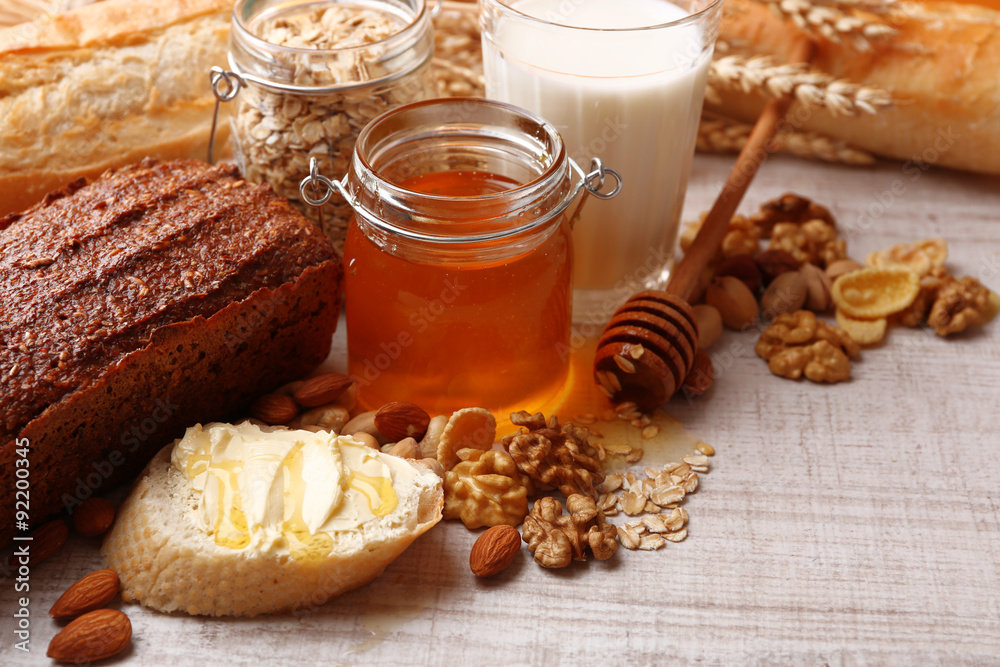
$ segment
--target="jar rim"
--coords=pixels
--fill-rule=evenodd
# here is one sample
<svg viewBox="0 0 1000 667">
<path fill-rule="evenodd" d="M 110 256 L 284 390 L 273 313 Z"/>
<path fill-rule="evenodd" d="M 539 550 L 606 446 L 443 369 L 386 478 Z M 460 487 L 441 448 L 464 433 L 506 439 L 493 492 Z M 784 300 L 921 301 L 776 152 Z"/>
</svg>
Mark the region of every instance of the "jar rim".
<svg viewBox="0 0 1000 667">
<path fill-rule="evenodd" d="M 390 187 L 401 192 L 434 201 L 462 200 L 468 202 L 489 202 L 527 191 L 538 186 L 542 182 L 553 177 L 562 167 L 567 157 L 565 143 L 555 126 L 537 114 L 512 104 L 484 98 L 470 97 L 451 97 L 417 101 L 388 110 L 374 119 L 363 128 L 356 141 L 355 156 L 369 173 L 378 174 L 377 170 L 361 152 L 358 147 L 364 146 L 378 126 L 398 115 L 411 112 L 419 107 L 464 104 L 505 109 L 535 123 L 546 132 L 558 148 L 558 153 L 551 157 L 547 166 L 539 175 L 529 181 L 499 192 L 482 195 L 437 195 L 408 189 L 396 183 L 385 181 Z"/>
<path fill-rule="evenodd" d="M 369 189 L 372 181 L 377 181 L 379 201 L 420 201 L 429 206 L 467 205 L 493 205 L 508 212 L 499 214 L 495 219 L 500 220 L 513 214 L 513 209 L 503 208 L 509 202 L 536 202 L 557 197 L 558 201 L 546 211 L 524 223 L 489 231 L 474 233 L 456 233 L 457 227 L 449 226 L 450 233 L 440 234 L 381 219 L 359 204 L 356 195 L 351 203 L 357 215 L 371 225 L 409 239 L 449 244 L 488 241 L 511 237 L 545 227 L 564 212 L 583 186 L 583 173 L 569 157 L 563 140 L 555 126 L 537 114 L 508 103 L 473 97 L 452 97 L 413 102 L 387 111 L 370 122 L 361 132 L 355 146 L 349 180 L 364 189 Z M 542 131 L 554 151 L 537 175 L 508 189 L 484 195 L 438 195 L 410 189 L 385 178 L 365 153 L 370 142 L 385 140 L 371 138 L 386 123 L 403 114 L 425 112 L 430 108 L 470 104 L 474 108 L 499 111 L 527 121 Z M 574 185 L 571 174 L 576 171 L 581 181 Z M 424 222 L 423 216 L 416 216 L 414 221 Z"/>
<path fill-rule="evenodd" d="M 724 0 L 708 0 L 707 4 L 699 10 L 676 20 L 645 26 L 621 28 L 594 28 L 568 25 L 533 16 L 520 11 L 508 4 L 509 0 L 480 0 L 484 3 L 495 6 L 501 13 L 542 25 L 568 30 L 607 33 L 626 33 L 652 31 L 684 26 L 696 23 L 722 7 Z"/>
<path fill-rule="evenodd" d="M 241 39 L 247 39 L 252 44 L 259 48 L 274 49 L 293 55 L 307 55 L 320 56 L 364 51 L 379 45 L 391 44 L 395 41 L 406 43 L 420 38 L 420 30 L 419 25 L 429 14 L 427 6 L 427 0 L 415 0 L 418 4 L 418 10 L 405 26 L 398 31 L 382 39 L 359 45 L 327 49 L 316 49 L 287 46 L 270 42 L 259 37 L 252 32 L 246 24 L 240 14 L 246 6 L 260 0 L 237 0 L 233 7 L 232 14 L 232 25 L 238 29 Z M 327 0 L 322 4 L 336 5 L 345 4 L 340 0 Z M 359 4 L 370 4 L 362 0 Z"/>
</svg>

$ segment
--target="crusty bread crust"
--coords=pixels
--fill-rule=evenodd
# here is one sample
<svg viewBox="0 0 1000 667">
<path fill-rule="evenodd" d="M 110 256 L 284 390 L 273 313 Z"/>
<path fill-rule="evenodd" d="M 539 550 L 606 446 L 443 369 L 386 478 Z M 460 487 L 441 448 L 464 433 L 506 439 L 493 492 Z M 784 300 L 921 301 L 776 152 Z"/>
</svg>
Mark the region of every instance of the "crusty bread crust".
<svg viewBox="0 0 1000 667">
<path fill-rule="evenodd" d="M 26 208 L 48 193 L 80 177 L 93 178 L 106 170 L 149 157 L 161 159 L 196 158 L 205 160 L 215 99 L 209 84 L 209 70 L 214 64 L 225 67 L 232 0 L 107 0 L 53 17 L 50 21 L 25 24 L 0 31 L 0 146 L 0 216 Z M 221 104 L 216 156 L 220 156 L 229 136 L 228 108 Z"/>
<path fill-rule="evenodd" d="M 416 492 L 400 501 L 407 508 L 406 521 L 395 527 L 382 522 L 365 527 L 364 533 L 339 534 L 332 554 L 325 559 L 300 561 L 288 556 L 267 557 L 219 546 L 195 524 L 193 511 L 197 500 L 189 482 L 171 465 L 169 444 L 152 460 L 119 510 L 115 524 L 100 549 L 109 567 L 120 575 L 123 600 L 134 601 L 163 612 L 181 611 L 194 615 L 228 615 L 249 616 L 315 607 L 340 594 L 359 587 L 374 579 L 419 536 L 440 521 L 444 495 L 439 477 L 423 469 L 416 478 Z"/>
<path fill-rule="evenodd" d="M 798 114 L 794 106 L 789 115 L 797 129 L 816 131 L 886 157 L 1000 175 L 1000 58 L 1000 12 L 981 7 L 945 2 L 899 3 L 898 33 L 884 39 L 873 40 L 871 52 L 860 52 L 845 45 L 820 39 L 813 66 L 835 77 L 888 90 L 896 104 L 873 115 L 835 116 L 823 111 Z M 768 10 L 767 3 L 728 0 L 719 38 L 745 46 L 752 52 L 774 56 L 780 62 L 788 61 L 794 41 L 787 36 L 796 29 Z M 722 104 L 706 104 L 706 109 L 752 123 L 766 103 L 766 98 L 721 89 Z"/>
<path fill-rule="evenodd" d="M 0 359 L 6 370 L 0 381 L 0 546 L 14 535 L 15 442 L 29 442 L 31 477 L 30 522 L 35 523 L 61 508 L 71 511 L 84 499 L 134 476 L 162 446 L 180 435 L 193 423 L 230 419 L 262 393 L 304 375 L 327 357 L 339 315 L 343 273 L 340 256 L 317 227 L 266 187 L 245 184 L 232 169 L 190 162 L 166 163 L 145 162 L 106 175 L 101 181 L 66 189 L 21 215 L 0 220 L 0 297 L 18 305 L 0 320 Z M 201 276 L 197 282 L 177 279 L 183 269 Z M 53 255 L 36 267 L 28 260 L 46 254 Z"/>
</svg>

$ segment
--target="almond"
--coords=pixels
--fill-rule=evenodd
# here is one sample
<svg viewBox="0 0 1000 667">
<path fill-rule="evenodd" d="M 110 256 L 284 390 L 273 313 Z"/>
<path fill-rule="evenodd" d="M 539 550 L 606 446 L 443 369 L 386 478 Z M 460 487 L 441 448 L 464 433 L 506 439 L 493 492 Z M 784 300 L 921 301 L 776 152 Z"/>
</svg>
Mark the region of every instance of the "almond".
<svg viewBox="0 0 1000 667">
<path fill-rule="evenodd" d="M 270 425 L 289 424 L 299 413 L 299 409 L 295 400 L 286 394 L 270 393 L 260 397 L 250 406 L 250 413 L 252 417 Z"/>
<path fill-rule="evenodd" d="M 99 609 L 82 615 L 71 622 L 51 640 L 46 656 L 61 662 L 82 663 L 105 659 L 121 652 L 130 642 L 132 631 L 129 619 L 123 612 L 112 609 Z"/>
<path fill-rule="evenodd" d="M 96 537 L 104 534 L 113 524 L 116 512 L 114 505 L 106 499 L 101 497 L 92 497 L 83 501 L 74 511 L 72 516 L 73 526 L 76 532 L 83 537 Z"/>
<path fill-rule="evenodd" d="M 65 543 L 69 534 L 69 526 L 64 520 L 53 520 L 41 526 L 31 533 L 31 540 L 24 543 L 28 545 L 28 563 L 20 563 L 20 557 L 16 552 L 11 557 L 9 562 L 12 568 L 16 568 L 21 565 L 33 567 L 47 559 L 59 551 Z"/>
<path fill-rule="evenodd" d="M 293 393 L 294 400 L 300 405 L 307 408 L 316 407 L 332 402 L 353 384 L 353 380 L 339 373 L 325 373 L 305 380 Z"/>
<path fill-rule="evenodd" d="M 58 620 L 69 620 L 87 612 L 102 608 L 108 604 L 118 593 L 120 589 L 120 582 L 117 573 L 111 569 L 102 569 L 90 573 L 71 585 L 53 605 L 49 612 L 50 616 Z"/>
<path fill-rule="evenodd" d="M 505 524 L 491 527 L 484 532 L 474 544 L 470 554 L 470 567 L 473 573 L 480 577 L 491 577 L 506 569 L 513 561 L 520 552 L 521 538 L 516 528 Z"/>
<path fill-rule="evenodd" d="M 411 437 L 417 440 L 422 439 L 426 432 L 430 421 L 428 413 L 413 403 L 397 401 L 382 406 L 376 413 L 374 417 L 374 423 L 379 432 L 391 441 L 396 442 Z"/>
</svg>

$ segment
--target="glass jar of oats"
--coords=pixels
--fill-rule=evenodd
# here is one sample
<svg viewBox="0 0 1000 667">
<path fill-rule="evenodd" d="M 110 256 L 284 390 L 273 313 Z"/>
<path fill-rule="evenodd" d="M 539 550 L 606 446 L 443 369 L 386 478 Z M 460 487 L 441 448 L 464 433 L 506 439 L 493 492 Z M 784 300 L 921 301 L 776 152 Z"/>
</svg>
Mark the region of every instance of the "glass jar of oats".
<svg viewBox="0 0 1000 667">
<path fill-rule="evenodd" d="M 247 180 L 267 183 L 314 219 L 321 216 L 325 233 L 342 249 L 351 209 L 346 202 L 329 202 L 321 211 L 300 202 L 299 183 L 309 172 L 309 159 L 316 156 L 324 173 L 342 173 L 347 170 L 357 136 L 369 121 L 392 107 L 434 96 L 435 84 L 430 66 L 433 53 L 433 18 L 424 0 L 237 0 L 233 12 L 227 77 L 235 78 L 235 109 L 231 117 L 234 156 Z"/>
</svg>

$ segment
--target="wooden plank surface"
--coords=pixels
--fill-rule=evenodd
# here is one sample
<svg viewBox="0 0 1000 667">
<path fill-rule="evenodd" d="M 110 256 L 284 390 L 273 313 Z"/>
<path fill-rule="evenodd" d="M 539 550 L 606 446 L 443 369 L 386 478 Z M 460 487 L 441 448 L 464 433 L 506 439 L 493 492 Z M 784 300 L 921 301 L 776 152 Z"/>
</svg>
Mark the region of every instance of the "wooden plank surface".
<svg viewBox="0 0 1000 667">
<path fill-rule="evenodd" d="M 920 330 L 893 329 L 882 347 L 864 351 L 850 382 L 827 387 L 775 378 L 753 352 L 754 336 L 727 331 L 713 350 L 718 380 L 710 395 L 692 402 L 676 399 L 666 407 L 690 434 L 716 446 L 712 469 L 685 504 L 691 516 L 689 539 L 656 552 L 620 552 L 612 562 L 587 562 L 558 572 L 539 569 L 524 548 L 521 560 L 495 580 L 479 581 L 468 571 L 468 553 L 477 534 L 451 521 L 424 536 L 372 584 L 320 608 L 289 615 L 241 620 L 164 615 L 133 605 L 122 605 L 134 623 L 133 645 L 119 661 L 147 665 L 237 664 L 272 660 L 287 664 L 577 665 L 610 662 L 625 664 L 962 664 L 1000 665 L 1000 328 L 994 325 L 946 340 Z M 893 243 L 940 235 L 950 241 L 950 268 L 1000 289 L 1000 184 L 999 180 L 950 172 L 905 170 L 897 163 L 859 170 L 775 157 L 763 168 L 743 210 L 791 189 L 831 207 L 848 236 L 848 251 L 854 259 Z M 45 646 L 58 629 L 45 612 L 70 582 L 101 565 L 96 540 L 77 539 L 30 574 L 31 653 L 13 650 L 14 581 L 0 583 L 0 663 L 11 665 L 47 664 Z M 707 209 L 731 162 L 730 157 L 697 156 L 685 216 Z M 640 467 L 665 454 L 651 451 Z"/>
</svg>

